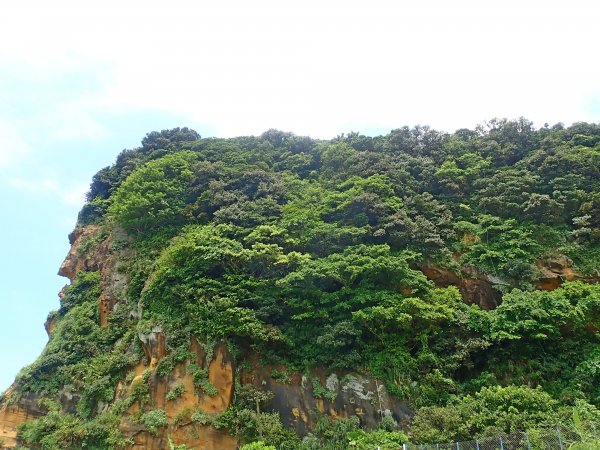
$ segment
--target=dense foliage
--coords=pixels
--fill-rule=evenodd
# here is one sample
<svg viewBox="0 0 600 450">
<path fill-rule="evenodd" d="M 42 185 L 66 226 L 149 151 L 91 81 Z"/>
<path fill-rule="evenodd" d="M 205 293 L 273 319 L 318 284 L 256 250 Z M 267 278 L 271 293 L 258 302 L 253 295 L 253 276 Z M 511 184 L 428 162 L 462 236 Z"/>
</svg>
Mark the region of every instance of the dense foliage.
<svg viewBox="0 0 600 450">
<path fill-rule="evenodd" d="M 92 405 L 112 399 L 114 386 L 139 355 L 134 336 L 159 326 L 166 332 L 169 355 L 160 362 L 158 373 L 166 374 L 186 357 L 191 336 L 207 343 L 226 338 L 241 359 L 250 346 L 265 359 L 300 371 L 315 365 L 369 372 L 384 380 L 389 391 L 407 401 L 417 411 L 408 433 L 418 442 L 471 438 L 476 435 L 562 423 L 575 402 L 600 406 L 600 285 L 571 281 L 552 291 L 535 290 L 544 263 L 564 254 L 573 261 L 575 272 L 591 279 L 600 275 L 600 125 L 581 123 L 537 129 L 523 118 L 516 120 L 494 120 L 474 130 L 461 129 L 450 135 L 424 127 L 395 129 L 386 136 L 370 137 L 352 133 L 324 142 L 271 129 L 260 136 L 204 140 L 188 128 L 148 134 L 139 149 L 123 151 L 113 166 L 100 170 L 94 179 L 79 218 L 80 226 L 95 223 L 109 231 L 119 226 L 128 233 L 133 256 L 123 263 L 131 283 L 122 304 L 141 311 L 141 317 L 124 315 L 125 306 L 111 313 L 111 328 L 99 328 L 94 313 L 99 291 L 94 273 L 81 273 L 63 298 L 58 325 L 43 356 L 20 375 L 20 391 L 52 395 L 68 384 L 80 398 L 76 414 L 66 421 L 92 417 Z M 436 287 L 419 269 L 431 263 L 467 278 L 479 274 L 491 281 L 502 300 L 497 308 L 489 310 L 465 303 L 457 287 Z M 353 439 L 355 448 L 393 447 L 406 437 L 397 431 L 381 429 L 379 439 L 348 425 L 337 437 L 329 427 L 314 437 L 315 448 L 341 448 Z M 273 440 L 247 448 L 269 448 L 292 438 L 274 424 Z M 232 411 L 229 425 L 261 419 Z M 40 440 L 30 426 L 23 431 L 24 440 L 33 444 Z M 154 427 L 165 423 L 161 412 L 144 418 Z M 262 437 L 245 428 L 248 441 Z"/>
</svg>

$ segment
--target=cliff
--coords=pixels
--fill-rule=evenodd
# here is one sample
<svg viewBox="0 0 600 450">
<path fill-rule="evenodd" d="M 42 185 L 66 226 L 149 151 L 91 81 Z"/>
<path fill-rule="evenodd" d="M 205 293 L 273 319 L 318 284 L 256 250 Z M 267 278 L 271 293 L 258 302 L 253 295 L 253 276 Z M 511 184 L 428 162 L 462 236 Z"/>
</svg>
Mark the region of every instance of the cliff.
<svg viewBox="0 0 600 450">
<path fill-rule="evenodd" d="M 189 357 L 174 366 L 167 376 L 159 376 L 156 371 L 160 361 L 168 355 L 163 330 L 158 328 L 137 337 L 143 351 L 142 360 L 128 369 L 128 379 L 117 382 L 111 404 L 125 401 L 128 405 L 118 425 L 127 449 L 169 449 L 169 439 L 190 449 L 205 450 L 232 450 L 239 447 L 240 438 L 210 423 L 211 419 L 226 411 L 234 401 L 236 390 L 248 386 L 271 394 L 259 408 L 278 413 L 284 425 L 302 435 L 314 430 L 319 414 L 336 419 L 358 415 L 366 427 L 375 428 L 383 417 L 390 417 L 397 423 L 405 422 L 411 412 L 404 403 L 388 393 L 382 381 L 366 374 L 327 370 L 317 367 L 306 373 L 291 372 L 286 374 L 285 379 L 275 379 L 272 375 L 276 367 L 261 363 L 259 354 L 253 353 L 245 356 L 247 365 L 238 368 L 224 340 L 215 344 L 200 343 L 195 337 L 189 341 Z M 114 250 L 116 241 L 128 238 L 119 228 L 108 236 L 95 224 L 75 230 L 70 236 L 72 247 L 59 270 L 59 274 L 75 281 L 79 272 L 98 272 L 101 290 L 96 304 L 98 325 L 102 327 L 110 326 L 107 318 L 114 309 L 120 306 L 117 299 L 127 290 L 129 278 L 119 267 L 119 263 L 134 256 L 129 250 Z M 4 441 L 4 448 L 14 448 L 18 445 L 17 430 L 22 423 L 47 415 L 49 410 L 38 402 L 43 396 L 31 394 L 16 396 L 12 388 L 5 393 L 0 412 L 0 436 Z M 151 432 L 139 420 L 140 412 L 158 409 L 165 411 L 167 424 Z M 205 371 L 207 381 L 215 390 L 209 394 L 198 391 L 191 367 Z M 75 412 L 78 394 L 70 393 L 67 386 L 59 397 L 63 410 Z M 51 340 L 58 319 L 52 316 L 45 325 Z M 141 387 L 147 397 L 142 401 L 128 402 Z M 200 411 L 206 415 L 203 421 L 194 420 L 193 413 Z M 98 413 L 108 409 L 110 405 L 98 405 Z M 68 286 L 58 294 L 62 299 L 67 295 Z M 173 399 L 168 393 L 180 390 L 180 395 Z M 324 392 L 315 392 L 315 386 L 322 386 Z M 89 242 L 96 242 L 92 249 Z"/>
<path fill-rule="evenodd" d="M 305 373 L 289 372 L 283 378 L 279 376 L 285 368 L 262 363 L 259 353 L 251 352 L 244 357 L 245 366 L 237 367 L 225 341 L 207 345 L 194 338 L 189 342 L 189 357 L 178 364 L 165 377 L 157 374 L 159 364 L 168 354 L 164 332 L 158 327 L 146 334 L 140 333 L 137 337 L 143 351 L 143 359 L 129 369 L 128 378 L 118 382 L 114 390 L 113 404 L 125 401 L 128 405 L 118 425 L 127 449 L 169 449 L 169 438 L 175 443 L 199 450 L 226 450 L 239 448 L 240 439 L 223 428 L 217 428 L 210 422 L 233 404 L 237 390 L 248 386 L 270 394 L 258 408 L 278 414 L 284 426 L 303 436 L 314 430 L 320 414 L 335 419 L 359 416 L 364 427 L 375 429 L 384 417 L 390 417 L 396 424 L 405 426 L 412 412 L 407 404 L 388 392 L 383 381 L 364 373 L 355 373 L 316 367 Z M 127 290 L 129 277 L 118 265 L 135 256 L 129 249 L 115 249 L 115 243 L 129 239 L 119 227 L 107 236 L 96 224 L 77 229 L 70 237 L 72 246 L 58 273 L 74 281 L 80 272 L 99 272 L 100 295 L 97 300 L 97 320 L 100 327 L 110 326 L 107 317 L 119 304 L 118 300 Z M 458 286 L 465 302 L 493 310 L 502 296 L 490 280 L 483 275 L 471 274 L 470 278 L 462 278 L 451 271 L 429 263 L 420 270 L 439 287 Z M 41 396 L 30 393 L 19 397 L 15 402 L 12 387 L 5 395 L 0 414 L 0 432 L 6 448 L 17 447 L 17 430 L 24 422 L 44 416 L 49 412 L 39 401 Z M 539 282 L 541 289 L 554 290 L 563 282 L 585 278 L 572 270 L 572 263 L 563 257 L 538 265 L 543 276 Z M 164 410 L 168 422 L 156 431 L 150 431 L 139 420 L 140 413 L 157 409 Z M 209 395 L 197 389 L 191 365 L 205 371 L 207 380 L 216 390 Z M 76 411 L 77 395 L 66 390 L 58 397 L 65 411 Z M 143 401 L 127 402 L 143 385 L 147 398 Z M 51 339 L 58 318 L 52 316 L 45 325 Z M 194 420 L 193 414 L 198 411 L 204 412 L 203 421 Z M 182 391 L 178 398 L 170 398 L 168 392 Z M 108 409 L 109 405 L 98 405 L 98 412 Z M 64 299 L 68 287 L 58 294 Z M 91 249 L 89 242 L 96 242 Z"/>
<path fill-rule="evenodd" d="M 70 281 L 60 293 L 60 308 L 50 313 L 45 325 L 50 340 L 38 359 L 22 370 L 12 387 L 0 399 L 0 437 L 3 446 L 36 449 L 235 449 L 258 440 L 284 450 L 313 450 L 323 448 L 394 449 L 406 442 L 432 442 L 564 424 L 577 406 L 584 417 L 600 417 L 600 380 L 597 368 L 600 345 L 600 221 L 599 127 L 592 125 L 536 130 L 524 120 L 495 122 L 487 131 L 460 130 L 451 135 L 424 128 L 393 130 L 389 135 L 372 138 L 353 133 L 324 142 L 270 129 L 261 136 L 206 140 L 187 128 L 146 135 L 141 147 L 121 153 L 114 164 L 96 173 L 59 273 Z"/>
</svg>

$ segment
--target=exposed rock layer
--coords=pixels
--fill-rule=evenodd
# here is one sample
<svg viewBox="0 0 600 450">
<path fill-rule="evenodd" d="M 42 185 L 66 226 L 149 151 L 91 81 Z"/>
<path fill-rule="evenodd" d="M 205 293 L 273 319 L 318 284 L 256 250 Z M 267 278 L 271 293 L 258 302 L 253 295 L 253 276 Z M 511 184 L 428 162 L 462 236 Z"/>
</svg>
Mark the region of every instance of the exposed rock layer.
<svg viewBox="0 0 600 450">
<path fill-rule="evenodd" d="M 439 287 L 457 286 L 460 291 L 464 301 L 468 304 L 476 304 L 485 309 L 493 309 L 500 303 L 501 297 L 501 293 L 497 290 L 489 279 L 482 274 L 472 271 L 465 277 L 461 278 L 455 273 L 450 270 L 434 264 L 427 264 L 421 267 L 422 272 Z"/>
<path fill-rule="evenodd" d="M 210 349 L 194 339 L 190 344 L 191 359 L 177 365 L 167 377 L 159 377 L 156 373 L 157 364 L 168 354 L 165 332 L 159 327 L 154 327 L 150 332 L 139 335 L 146 361 L 132 368 L 135 376 L 128 382 L 123 380 L 116 388 L 115 400 L 127 398 L 138 383 L 147 383 L 151 407 L 165 411 L 169 425 L 152 434 L 135 419 L 138 414 L 149 409 L 148 405 L 132 404 L 120 424 L 121 431 L 132 443 L 129 448 L 133 450 L 154 450 L 169 448 L 168 436 L 176 443 L 198 450 L 235 450 L 238 446 L 238 439 L 210 425 L 201 425 L 191 420 L 192 411 L 201 411 L 211 416 L 224 412 L 234 401 L 237 383 L 250 384 L 258 389 L 273 392 L 273 397 L 263 409 L 278 412 L 284 424 L 302 436 L 315 428 L 318 413 L 334 418 L 359 416 L 364 427 L 375 428 L 384 416 L 390 416 L 399 424 L 409 417 L 410 412 L 405 403 L 390 395 L 379 380 L 363 374 L 345 372 L 333 373 L 322 368 L 316 368 L 308 374 L 290 373 L 281 379 L 273 379 L 273 367 L 262 366 L 257 354 L 249 358 L 252 363 L 243 370 L 237 369 L 224 341 Z M 99 271 L 101 290 L 98 307 L 100 326 L 109 326 L 108 316 L 124 293 L 128 280 L 118 268 L 119 260 L 128 250 L 116 251 L 119 243 L 127 241 L 127 236 L 117 230 L 104 237 L 99 227 L 92 225 L 75 231 L 70 237 L 72 246 L 58 273 L 73 281 L 79 271 Z M 453 285 L 458 287 L 466 303 L 476 304 L 485 309 L 495 308 L 500 303 L 501 295 L 494 280 L 482 274 L 470 271 L 462 277 L 448 269 L 428 263 L 419 269 L 440 288 Z M 22 423 L 45 414 L 34 396 L 26 396 L 10 406 L 6 400 L 0 403 L 0 437 L 9 449 L 17 445 L 17 427 Z M 556 289 L 562 282 L 577 279 L 588 280 L 575 271 L 570 260 L 563 256 L 537 263 L 540 276 L 536 286 L 542 289 Z M 211 396 L 199 391 L 189 370 L 191 363 L 205 369 L 208 380 L 216 389 L 216 395 Z M 60 400 L 66 411 L 74 412 L 77 396 L 61 391 Z M 167 396 L 178 385 L 182 391 L 179 397 L 169 400 Z M 44 324 L 49 335 L 53 331 L 56 320 L 51 318 Z"/>
<path fill-rule="evenodd" d="M 36 397 L 34 395 L 23 397 L 15 404 L 11 404 L 7 401 L 0 404 L 0 437 L 4 442 L 4 448 L 12 448 L 17 446 L 17 430 L 18 426 L 25 422 L 39 417 L 45 413 L 44 409 L 39 406 Z M 11 386 L 5 393 L 5 397 L 10 398 L 13 389 Z"/>
<path fill-rule="evenodd" d="M 574 269 L 572 260 L 563 255 L 545 260 L 541 260 L 537 261 L 536 266 L 539 274 L 539 278 L 536 282 L 537 289 L 550 290 L 557 289 L 560 285 L 566 281 L 570 281 L 579 280 L 589 282 L 598 282 L 598 277 L 593 277 L 585 276 Z"/>
</svg>

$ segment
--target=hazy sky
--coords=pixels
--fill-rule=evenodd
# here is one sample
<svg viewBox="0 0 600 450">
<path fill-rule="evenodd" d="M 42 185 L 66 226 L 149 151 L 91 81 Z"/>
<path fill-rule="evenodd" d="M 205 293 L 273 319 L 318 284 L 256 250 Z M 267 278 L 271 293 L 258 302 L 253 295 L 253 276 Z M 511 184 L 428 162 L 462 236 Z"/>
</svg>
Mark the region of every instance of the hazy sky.
<svg viewBox="0 0 600 450">
<path fill-rule="evenodd" d="M 42 324 L 48 311 L 58 307 L 57 292 L 66 281 L 55 275 L 68 249 L 67 234 L 71 231 L 91 177 L 100 168 L 113 162 L 120 149 L 136 147 L 146 132 L 178 126 L 190 126 L 204 136 L 229 136 L 260 133 L 271 127 L 327 139 L 348 130 L 380 135 L 403 125 L 427 124 L 446 131 L 475 125 L 493 117 L 528 117 L 537 125 L 600 120 L 600 66 L 597 24 L 600 17 L 600 3 L 580 0 L 546 1 L 521 0 L 319 1 L 150 1 L 49 1 L 3 0 L 0 4 L 0 198 L 2 205 L 0 244 L 3 251 L 0 275 L 0 391 L 9 385 L 20 367 L 35 360 L 46 340 Z"/>
</svg>

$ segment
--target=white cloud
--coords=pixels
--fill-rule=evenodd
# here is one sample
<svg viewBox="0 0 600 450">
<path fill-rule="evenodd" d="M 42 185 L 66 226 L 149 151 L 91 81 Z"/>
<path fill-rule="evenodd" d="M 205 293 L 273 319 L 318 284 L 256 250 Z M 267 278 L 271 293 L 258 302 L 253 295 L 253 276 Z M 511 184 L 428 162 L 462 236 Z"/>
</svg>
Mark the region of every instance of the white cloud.
<svg viewBox="0 0 600 450">
<path fill-rule="evenodd" d="M 21 136 L 21 133 L 14 124 L 6 120 L 0 119 L 0 168 L 13 165 L 27 156 L 31 153 L 31 149 Z"/>
<path fill-rule="evenodd" d="M 85 201 L 85 195 L 89 188 L 89 184 L 78 184 L 73 186 L 69 189 L 60 190 L 60 198 L 65 204 L 77 206 L 82 206 Z"/>
<path fill-rule="evenodd" d="M 53 116 L 49 121 L 51 130 L 50 137 L 57 140 L 72 140 L 81 139 L 89 141 L 93 141 L 101 139 L 109 133 L 105 127 L 91 116 L 88 106 L 83 102 L 74 102 L 58 105 Z"/>
<path fill-rule="evenodd" d="M 51 196 L 57 199 L 64 204 L 70 206 L 82 206 L 85 200 L 85 194 L 89 187 L 87 184 L 78 184 L 70 186 L 62 186 L 54 179 L 49 178 L 35 179 L 29 179 L 13 177 L 7 180 L 7 184 L 14 189 L 24 193 L 39 196 Z"/>
<path fill-rule="evenodd" d="M 526 116 L 541 125 L 545 122 L 599 121 L 600 117 L 585 107 L 592 97 L 600 98 L 600 63 L 595 55 L 596 31 L 596 4 L 585 0 L 543 1 L 492 0 L 362 1 L 171 1 L 90 1 L 26 2 L 8 1 L 10 13 L 0 20 L 0 54 L 34 68 L 32 77 L 43 77 L 89 67 L 103 74 L 102 86 L 78 102 L 73 114 L 66 114 L 68 127 L 56 126 L 54 137 L 100 136 L 105 131 L 92 119 L 97 111 L 159 110 L 179 114 L 217 130 L 220 135 L 259 133 L 271 126 L 323 137 L 346 131 L 349 124 L 370 124 L 391 128 L 406 124 L 426 123 L 445 130 L 470 126 L 495 116 Z"/>
</svg>

